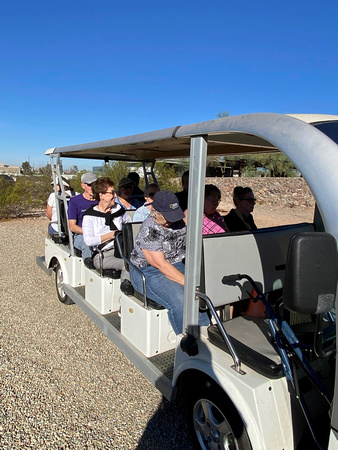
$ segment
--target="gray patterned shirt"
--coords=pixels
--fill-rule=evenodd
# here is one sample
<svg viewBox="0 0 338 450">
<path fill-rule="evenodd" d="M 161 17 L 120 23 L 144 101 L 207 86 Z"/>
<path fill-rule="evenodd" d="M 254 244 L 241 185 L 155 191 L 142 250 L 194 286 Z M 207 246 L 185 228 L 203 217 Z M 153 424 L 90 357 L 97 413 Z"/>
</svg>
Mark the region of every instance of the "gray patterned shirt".
<svg viewBox="0 0 338 450">
<path fill-rule="evenodd" d="M 158 224 L 151 215 L 145 219 L 135 240 L 135 247 L 131 254 L 131 262 L 138 267 L 145 267 L 150 265 L 147 261 L 142 250 L 142 249 L 159 252 L 163 252 L 166 260 L 167 261 L 172 264 L 181 262 L 185 256 L 184 252 L 186 244 L 186 227 L 183 220 L 172 224 L 170 228 L 165 228 Z"/>
</svg>

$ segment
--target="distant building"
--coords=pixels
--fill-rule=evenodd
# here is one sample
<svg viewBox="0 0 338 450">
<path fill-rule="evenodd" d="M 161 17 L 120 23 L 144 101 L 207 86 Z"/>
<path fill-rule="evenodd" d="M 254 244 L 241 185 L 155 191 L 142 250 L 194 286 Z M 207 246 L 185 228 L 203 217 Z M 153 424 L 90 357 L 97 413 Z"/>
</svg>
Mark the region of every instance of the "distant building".
<svg viewBox="0 0 338 450">
<path fill-rule="evenodd" d="M 15 176 L 20 175 L 20 170 L 21 170 L 19 166 L 15 166 L 7 165 L 3 163 L 0 163 L 0 174 L 3 174 L 11 176 L 11 175 Z"/>
</svg>

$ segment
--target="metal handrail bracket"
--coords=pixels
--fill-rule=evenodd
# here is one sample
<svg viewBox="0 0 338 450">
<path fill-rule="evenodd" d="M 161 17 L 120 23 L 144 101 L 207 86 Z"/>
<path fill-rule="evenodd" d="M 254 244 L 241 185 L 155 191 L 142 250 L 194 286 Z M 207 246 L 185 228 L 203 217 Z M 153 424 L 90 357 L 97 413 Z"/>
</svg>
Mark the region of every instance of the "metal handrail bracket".
<svg viewBox="0 0 338 450">
<path fill-rule="evenodd" d="M 231 340 L 222 323 L 210 299 L 207 295 L 196 290 L 196 298 L 198 301 L 200 297 L 207 305 L 210 310 L 212 315 L 216 321 L 219 330 L 224 340 L 233 359 L 234 365 L 231 366 L 235 371 L 242 375 L 247 373 L 241 369 L 241 362 L 231 342 Z"/>
</svg>

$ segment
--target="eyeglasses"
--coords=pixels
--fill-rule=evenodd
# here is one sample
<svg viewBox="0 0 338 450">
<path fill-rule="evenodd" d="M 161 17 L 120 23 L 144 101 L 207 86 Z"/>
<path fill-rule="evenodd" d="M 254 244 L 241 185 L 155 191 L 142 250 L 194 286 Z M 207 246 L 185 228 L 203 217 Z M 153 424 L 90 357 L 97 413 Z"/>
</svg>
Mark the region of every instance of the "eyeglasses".
<svg viewBox="0 0 338 450">
<path fill-rule="evenodd" d="M 154 218 L 157 218 L 162 220 L 165 221 L 165 224 L 170 224 L 173 222 L 168 221 L 164 216 L 163 214 L 153 209 L 152 212 Z"/>
<path fill-rule="evenodd" d="M 114 196 L 116 195 L 116 192 L 114 191 L 106 191 L 102 193 L 106 194 L 110 194 Z"/>
<path fill-rule="evenodd" d="M 206 199 L 210 204 L 215 205 L 219 205 L 220 201 L 220 199 L 216 199 L 210 198 L 207 197 Z"/>
<path fill-rule="evenodd" d="M 132 189 L 133 186 L 131 185 L 124 185 L 126 186 L 121 186 L 121 188 L 128 189 Z"/>
<path fill-rule="evenodd" d="M 254 198 L 243 198 L 238 200 L 243 201 L 248 201 L 250 203 L 255 203 L 256 201 L 256 199 Z"/>
</svg>

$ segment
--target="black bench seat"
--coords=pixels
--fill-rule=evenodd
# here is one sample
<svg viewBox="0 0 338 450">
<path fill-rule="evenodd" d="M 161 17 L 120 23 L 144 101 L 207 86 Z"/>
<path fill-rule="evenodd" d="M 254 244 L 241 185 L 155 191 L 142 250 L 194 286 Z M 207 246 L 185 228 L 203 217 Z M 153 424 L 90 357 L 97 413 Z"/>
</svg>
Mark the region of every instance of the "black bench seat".
<svg viewBox="0 0 338 450">
<path fill-rule="evenodd" d="M 269 326 L 265 319 L 244 316 L 240 316 L 228 321 L 222 323 L 238 356 L 243 363 L 257 372 L 268 378 L 275 379 L 284 376 L 280 357 L 272 338 Z M 210 342 L 228 353 L 230 353 L 228 348 L 217 326 L 212 324 L 208 329 L 208 335 Z"/>
</svg>

